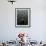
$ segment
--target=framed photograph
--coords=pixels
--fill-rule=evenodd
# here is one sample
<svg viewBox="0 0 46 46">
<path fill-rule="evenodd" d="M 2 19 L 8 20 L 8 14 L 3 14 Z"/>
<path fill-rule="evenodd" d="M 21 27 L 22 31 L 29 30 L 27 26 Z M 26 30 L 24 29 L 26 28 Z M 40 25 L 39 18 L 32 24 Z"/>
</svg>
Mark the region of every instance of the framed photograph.
<svg viewBox="0 0 46 46">
<path fill-rule="evenodd" d="M 30 27 L 31 25 L 30 26 L 31 22 L 30 24 L 31 18 L 30 20 L 31 14 L 31 9 L 29 8 L 15 8 L 15 26 L 18 27 Z"/>
</svg>

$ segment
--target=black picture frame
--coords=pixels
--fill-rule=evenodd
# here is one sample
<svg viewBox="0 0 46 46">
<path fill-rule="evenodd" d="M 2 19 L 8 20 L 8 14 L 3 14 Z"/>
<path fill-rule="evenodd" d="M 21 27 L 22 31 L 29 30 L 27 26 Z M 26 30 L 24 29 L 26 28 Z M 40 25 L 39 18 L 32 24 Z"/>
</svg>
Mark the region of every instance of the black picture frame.
<svg viewBox="0 0 46 46">
<path fill-rule="evenodd" d="M 15 27 L 31 27 L 31 8 L 15 8 Z"/>
</svg>

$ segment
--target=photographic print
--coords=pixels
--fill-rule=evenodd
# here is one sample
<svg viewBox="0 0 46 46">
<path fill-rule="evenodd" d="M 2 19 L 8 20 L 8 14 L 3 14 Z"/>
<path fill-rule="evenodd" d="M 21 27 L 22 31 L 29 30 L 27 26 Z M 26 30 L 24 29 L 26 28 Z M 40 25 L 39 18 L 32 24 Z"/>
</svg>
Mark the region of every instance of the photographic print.
<svg viewBox="0 0 46 46">
<path fill-rule="evenodd" d="M 16 12 L 15 15 L 15 26 L 18 27 L 30 27 L 30 20 L 31 22 L 30 17 L 30 8 L 16 8 L 15 11 Z"/>
</svg>

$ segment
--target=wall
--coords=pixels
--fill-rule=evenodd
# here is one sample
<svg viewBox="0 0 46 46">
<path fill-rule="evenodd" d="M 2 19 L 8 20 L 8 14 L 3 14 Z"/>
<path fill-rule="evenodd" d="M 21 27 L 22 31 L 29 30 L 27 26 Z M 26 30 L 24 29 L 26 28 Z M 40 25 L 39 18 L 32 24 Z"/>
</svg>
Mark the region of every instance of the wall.
<svg viewBox="0 0 46 46">
<path fill-rule="evenodd" d="M 45 10 L 46 12 L 45 5 L 45 0 L 44 1 L 42 0 L 17 0 L 13 5 L 9 2 L 7 1 L 9 0 L 0 0 L 0 41 L 5 40 L 5 41 L 8 40 L 15 40 L 19 32 L 24 31 L 22 32 L 29 33 L 31 38 L 31 39 L 39 41 L 44 40 L 42 41 L 46 40 L 46 35 L 45 37 L 46 33 L 45 34 L 46 31 L 46 20 L 45 22 L 46 18 L 46 15 Z M 15 25 L 15 8 L 31 8 L 31 27 L 29 28 L 16 28 Z"/>
</svg>

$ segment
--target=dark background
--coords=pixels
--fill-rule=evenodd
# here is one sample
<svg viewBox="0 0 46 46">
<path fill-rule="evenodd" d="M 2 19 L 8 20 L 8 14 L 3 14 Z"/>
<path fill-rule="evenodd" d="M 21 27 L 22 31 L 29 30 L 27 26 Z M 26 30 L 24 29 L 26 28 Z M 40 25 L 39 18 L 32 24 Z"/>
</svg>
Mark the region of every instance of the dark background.
<svg viewBox="0 0 46 46">
<path fill-rule="evenodd" d="M 28 25 L 28 10 L 17 10 L 17 25 Z"/>
</svg>

